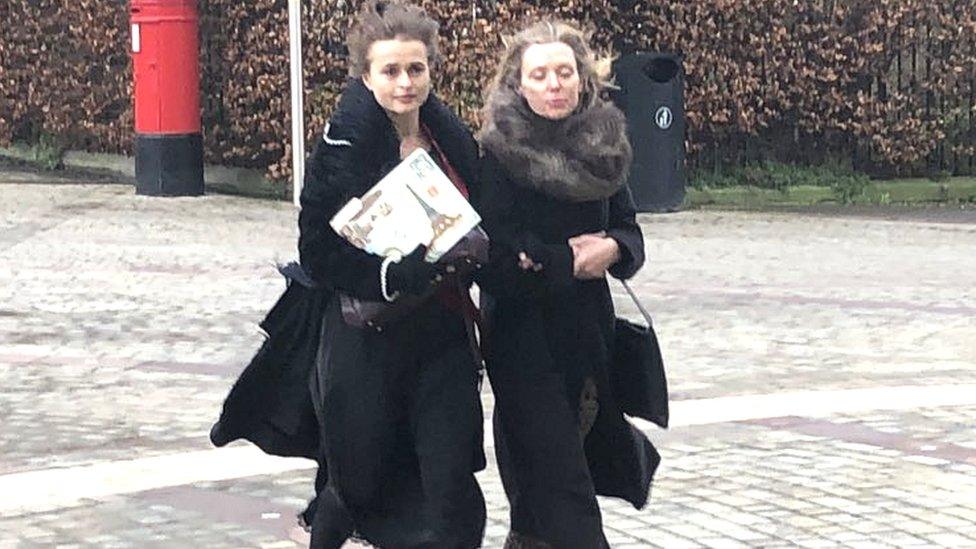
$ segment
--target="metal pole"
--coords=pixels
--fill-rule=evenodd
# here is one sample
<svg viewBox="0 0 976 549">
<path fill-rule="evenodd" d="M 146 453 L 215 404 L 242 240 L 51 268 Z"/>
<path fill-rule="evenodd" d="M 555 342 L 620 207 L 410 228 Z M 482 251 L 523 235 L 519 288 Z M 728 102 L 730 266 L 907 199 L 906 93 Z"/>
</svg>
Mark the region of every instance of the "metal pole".
<svg viewBox="0 0 976 549">
<path fill-rule="evenodd" d="M 301 0 L 289 0 L 289 34 L 290 60 L 292 139 L 293 185 L 293 201 L 296 207 L 300 207 L 300 199 L 304 170 L 305 151 L 304 142 L 302 49 L 301 18 Z"/>
</svg>

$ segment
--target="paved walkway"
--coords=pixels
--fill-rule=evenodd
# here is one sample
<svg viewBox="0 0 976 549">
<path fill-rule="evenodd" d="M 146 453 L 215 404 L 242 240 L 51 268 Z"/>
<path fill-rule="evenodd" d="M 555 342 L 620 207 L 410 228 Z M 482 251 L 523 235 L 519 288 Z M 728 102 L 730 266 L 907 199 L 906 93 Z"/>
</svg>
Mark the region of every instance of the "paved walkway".
<svg viewBox="0 0 976 549">
<path fill-rule="evenodd" d="M 642 217 L 650 260 L 634 284 L 653 314 L 669 367 L 674 427 L 666 432 L 641 423 L 664 456 L 649 506 L 640 512 L 612 499 L 602 501 L 612 547 L 976 547 L 976 216 L 969 210 L 944 221 L 939 215 L 879 216 L 695 212 Z M 0 549 L 44 547 L 142 548 L 299 547 L 306 539 L 293 520 L 309 495 L 313 470 L 308 462 L 267 457 L 246 444 L 213 450 L 205 437 L 231 382 L 261 341 L 256 324 L 284 287 L 272 264 L 295 257 L 295 213 L 289 204 L 220 196 L 191 199 L 155 199 L 135 196 L 129 186 L 0 184 Z M 490 506 L 485 547 L 499 548 L 507 530 L 506 503 L 493 465 L 479 476 Z M 618 291 L 619 310 L 633 316 L 635 310 Z"/>
</svg>

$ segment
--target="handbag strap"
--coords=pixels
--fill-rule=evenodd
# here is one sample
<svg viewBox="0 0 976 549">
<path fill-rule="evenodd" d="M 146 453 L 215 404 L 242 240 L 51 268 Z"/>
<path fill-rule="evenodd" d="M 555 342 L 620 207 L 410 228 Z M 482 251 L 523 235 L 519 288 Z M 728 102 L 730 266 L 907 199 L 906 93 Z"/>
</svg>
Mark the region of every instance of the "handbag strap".
<svg viewBox="0 0 976 549">
<path fill-rule="evenodd" d="M 627 292 L 630 296 L 644 318 L 649 328 L 653 326 L 652 320 L 650 315 L 641 303 L 634 292 L 626 281 L 622 280 L 620 281 Z"/>
<path fill-rule="evenodd" d="M 432 145 L 439 160 L 441 167 L 449 179 L 467 201 L 469 198 L 469 191 L 466 184 L 461 176 L 453 166 L 447 156 L 443 151 L 427 126 L 422 124 L 421 129 L 428 141 Z"/>
</svg>

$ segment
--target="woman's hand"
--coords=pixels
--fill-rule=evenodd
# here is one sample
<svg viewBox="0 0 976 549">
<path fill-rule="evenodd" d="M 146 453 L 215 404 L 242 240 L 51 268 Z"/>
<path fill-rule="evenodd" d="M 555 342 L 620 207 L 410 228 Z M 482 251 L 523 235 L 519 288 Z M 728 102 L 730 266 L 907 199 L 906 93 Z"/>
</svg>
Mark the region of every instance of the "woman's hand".
<svg viewBox="0 0 976 549">
<path fill-rule="evenodd" d="M 528 271 L 539 272 L 543 270 L 544 266 L 551 258 L 551 254 L 546 245 L 534 235 L 528 234 L 522 236 L 516 246 L 519 251 L 518 256 L 518 264 L 521 269 Z"/>
<path fill-rule="evenodd" d="M 441 269 L 439 265 L 426 262 L 425 258 L 427 251 L 426 246 L 419 245 L 415 250 L 400 260 L 389 265 L 387 277 L 388 277 L 387 285 L 388 293 L 397 294 L 422 295 L 442 279 Z"/>
<path fill-rule="evenodd" d="M 544 266 L 540 263 L 537 263 L 523 251 L 519 253 L 518 258 L 518 263 L 519 267 L 523 270 L 536 272 L 540 272 Z"/>
<path fill-rule="evenodd" d="M 568 242 L 573 251 L 574 257 L 574 277 L 584 280 L 604 278 L 608 269 L 621 259 L 619 245 L 613 238 L 607 237 L 604 232 L 583 234 L 570 238 Z"/>
</svg>

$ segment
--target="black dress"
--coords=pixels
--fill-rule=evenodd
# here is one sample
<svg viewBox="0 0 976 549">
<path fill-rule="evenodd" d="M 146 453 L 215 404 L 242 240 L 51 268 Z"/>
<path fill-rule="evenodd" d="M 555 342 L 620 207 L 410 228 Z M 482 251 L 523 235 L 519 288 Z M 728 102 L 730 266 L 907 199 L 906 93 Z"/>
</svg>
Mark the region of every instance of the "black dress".
<svg viewBox="0 0 976 549">
<path fill-rule="evenodd" d="M 462 316 L 436 297 L 381 332 L 351 327 L 343 321 L 336 296 L 326 306 L 317 358 L 311 382 L 312 399 L 319 422 L 323 456 L 327 467 L 327 484 L 320 494 L 312 528 L 312 548 L 339 548 L 352 531 L 376 546 L 395 548 L 470 548 L 481 546 L 486 505 L 473 473 L 485 466 L 482 445 L 482 417 L 477 373 Z M 308 163 L 301 203 L 299 248 L 302 264 L 316 283 L 336 292 L 371 300 L 382 300 L 378 275 L 381 259 L 353 247 L 329 228 L 328 221 L 350 198 L 362 195 L 399 162 L 399 141 L 392 123 L 361 81 L 350 79 L 323 138 Z M 432 96 L 420 110 L 421 122 L 467 184 L 474 184 L 477 148 L 468 130 L 446 106 Z"/>
<path fill-rule="evenodd" d="M 557 199 L 525 184 L 489 152 L 483 160 L 478 207 L 492 241 L 492 262 L 479 279 L 491 337 L 487 368 L 495 398 L 494 422 L 496 451 L 504 487 L 510 501 L 512 530 L 559 548 L 593 549 L 606 546 L 596 494 L 623 497 L 639 508 L 646 502 L 650 480 L 660 458 L 648 440 L 625 420 L 613 397 L 607 374 L 614 338 L 614 310 L 607 280 L 577 280 L 572 275 L 573 253 L 566 240 L 580 234 L 604 231 L 618 242 L 622 257 L 609 271 L 613 277 L 629 279 L 644 262 L 643 240 L 629 191 L 625 186 L 607 199 L 576 202 Z M 546 245 L 550 256 L 541 273 L 524 272 L 516 264 L 517 253 L 528 234 Z M 581 427 L 580 405 L 598 407 L 594 423 Z M 595 393 L 596 404 L 580 395 Z"/>
</svg>

